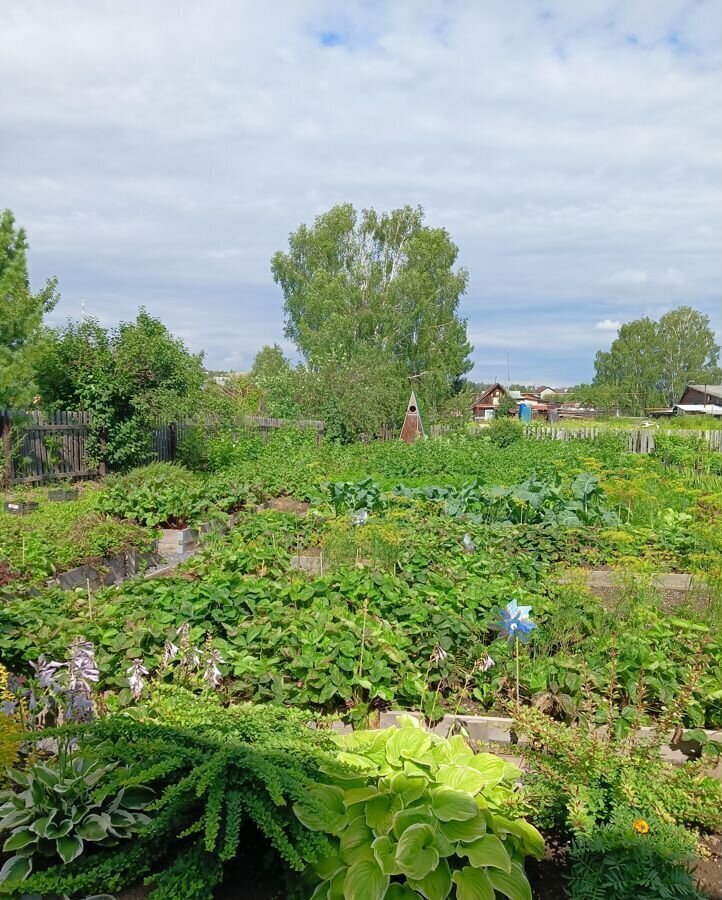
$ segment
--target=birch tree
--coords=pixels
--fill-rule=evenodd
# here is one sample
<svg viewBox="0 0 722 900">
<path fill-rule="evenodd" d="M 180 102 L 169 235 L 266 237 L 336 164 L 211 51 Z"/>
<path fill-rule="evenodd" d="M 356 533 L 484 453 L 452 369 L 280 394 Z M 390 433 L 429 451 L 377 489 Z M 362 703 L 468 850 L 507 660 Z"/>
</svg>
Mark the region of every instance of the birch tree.
<svg viewBox="0 0 722 900">
<path fill-rule="evenodd" d="M 406 395 L 411 384 L 428 406 L 435 407 L 451 394 L 459 378 L 471 368 L 465 320 L 459 316 L 459 303 L 469 280 L 465 269 L 456 267 L 458 250 L 445 229 L 425 226 L 423 209 L 407 207 L 381 214 L 370 208 L 358 213 L 350 204 L 337 206 L 316 218 L 313 226 L 302 225 L 290 235 L 288 250 L 276 252 L 272 260 L 272 275 L 283 291 L 286 334 L 295 343 L 309 372 L 320 373 L 324 370 L 345 371 L 352 375 L 357 360 L 367 369 L 370 358 L 381 369 L 396 373 L 402 382 L 399 396 Z"/>
</svg>

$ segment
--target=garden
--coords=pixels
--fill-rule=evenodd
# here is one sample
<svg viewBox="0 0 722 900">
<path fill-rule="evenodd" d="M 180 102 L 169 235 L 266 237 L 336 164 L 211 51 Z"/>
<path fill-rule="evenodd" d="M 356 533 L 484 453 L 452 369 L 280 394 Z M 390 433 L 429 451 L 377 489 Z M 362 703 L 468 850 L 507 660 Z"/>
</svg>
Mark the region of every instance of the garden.
<svg viewBox="0 0 722 900">
<path fill-rule="evenodd" d="M 526 440 L 518 423 L 501 420 L 478 434 L 458 433 L 416 442 L 316 443 L 315 435 L 282 427 L 265 443 L 253 432 L 188 433 L 177 464 L 157 463 L 77 486 L 77 497 L 52 502 L 47 488 L 17 489 L 4 500 L 27 509 L 0 512 L 0 752 L 1 895 L 58 898 L 311 898 L 328 900 L 550 898 L 721 898 L 718 878 L 722 824 L 722 483 L 719 456 L 683 435 L 660 442 L 654 455 L 629 454 L 623 433 L 611 428 L 589 440 Z M 188 557 L 105 586 L 63 589 L 56 575 L 132 550 L 149 553 L 164 531 L 192 529 L 200 538 Z M 662 576 L 685 576 L 684 588 L 669 589 Z"/>
</svg>

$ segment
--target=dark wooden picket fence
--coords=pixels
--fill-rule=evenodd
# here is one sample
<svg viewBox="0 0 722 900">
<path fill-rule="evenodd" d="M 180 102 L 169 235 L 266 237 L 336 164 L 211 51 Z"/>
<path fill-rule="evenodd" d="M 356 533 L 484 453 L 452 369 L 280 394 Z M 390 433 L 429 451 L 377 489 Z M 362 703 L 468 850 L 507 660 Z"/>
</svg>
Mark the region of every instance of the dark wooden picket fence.
<svg viewBox="0 0 722 900">
<path fill-rule="evenodd" d="M 0 433 L 2 441 L 2 468 L 0 481 L 4 489 L 21 484 L 36 484 L 65 479 L 77 480 L 90 479 L 104 474 L 104 469 L 99 470 L 88 465 L 86 458 L 86 445 L 92 422 L 91 413 L 75 411 L 0 411 Z M 266 443 L 273 430 L 289 427 L 315 430 L 317 443 L 323 438 L 324 422 L 317 420 L 288 420 L 275 418 L 247 416 L 229 422 L 220 418 L 199 421 L 157 422 L 152 428 L 152 450 L 146 462 L 176 460 L 179 447 L 192 428 L 201 427 L 206 434 L 221 427 L 231 430 L 237 435 L 244 431 L 250 434 L 259 433 Z"/>
<path fill-rule="evenodd" d="M 94 477 L 98 472 L 88 467 L 85 456 L 86 442 L 91 422 L 91 413 L 78 411 L 32 411 L 28 412 L 0 411 L 0 430 L 2 434 L 2 484 L 6 488 L 14 484 L 30 484 L 59 479 L 84 479 Z"/>
</svg>

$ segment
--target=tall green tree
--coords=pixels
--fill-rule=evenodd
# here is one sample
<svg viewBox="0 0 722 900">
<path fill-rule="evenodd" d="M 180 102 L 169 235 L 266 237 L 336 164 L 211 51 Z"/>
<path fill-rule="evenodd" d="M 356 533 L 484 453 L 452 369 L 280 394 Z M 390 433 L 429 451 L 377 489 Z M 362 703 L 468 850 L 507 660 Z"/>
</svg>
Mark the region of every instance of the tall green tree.
<svg viewBox="0 0 722 900">
<path fill-rule="evenodd" d="M 299 372 L 295 370 L 279 345 L 265 345 L 257 354 L 251 367 L 251 379 L 261 392 L 260 401 L 260 411 L 264 414 L 282 418 L 291 418 L 298 417 L 302 411 L 299 401 L 300 387 Z"/>
<path fill-rule="evenodd" d="M 718 366 L 720 349 L 715 340 L 709 317 L 686 305 L 664 315 L 656 322 L 646 317 L 624 324 L 609 351 L 601 351 L 596 354 L 594 385 L 616 390 L 619 407 L 626 412 L 641 414 L 646 408 L 662 404 L 670 406 L 679 400 L 686 384 L 700 382 L 714 383 L 722 379 L 722 373 Z"/>
<path fill-rule="evenodd" d="M 647 407 L 658 405 L 660 399 L 658 385 L 661 375 L 661 362 L 658 355 L 656 322 L 645 317 L 622 325 L 616 338 L 608 352 L 600 351 L 596 354 L 594 384 L 612 386 L 618 391 L 618 407 L 634 414 L 642 414 Z"/>
<path fill-rule="evenodd" d="M 295 342 L 308 370 L 323 377 L 324 371 L 352 373 L 372 359 L 385 385 L 393 378 L 400 378 L 398 418 L 403 416 L 411 380 L 420 398 L 430 409 L 438 406 L 455 390 L 460 378 L 471 369 L 465 320 L 459 316 L 459 303 L 469 279 L 465 269 L 455 267 L 459 250 L 444 229 L 425 226 L 423 209 L 407 207 L 380 214 L 370 208 L 359 213 L 348 203 L 318 216 L 313 226 L 302 225 L 290 235 L 288 252 L 277 251 L 272 260 L 272 275 L 283 291 L 285 302 L 286 335 Z"/>
<path fill-rule="evenodd" d="M 657 327 L 657 348 L 663 364 L 658 386 L 666 404 L 670 406 L 679 400 L 687 383 L 719 383 L 722 379 L 722 372 L 719 367 L 720 348 L 716 343 L 709 317 L 685 305 L 662 316 Z"/>
<path fill-rule="evenodd" d="M 55 408 L 83 409 L 93 413 L 93 424 L 88 449 L 93 462 L 106 462 L 112 469 L 125 469 L 142 462 L 150 451 L 150 427 L 155 417 L 174 419 L 189 415 L 195 408 L 203 381 L 202 354 L 191 354 L 180 339 L 173 336 L 162 322 L 141 309 L 135 321 L 122 323 L 108 331 L 96 320 L 89 319 L 79 323 L 71 322 L 48 333 L 35 363 L 35 376 L 44 405 Z"/>
<path fill-rule="evenodd" d="M 10 210 L 6 209 L 0 213 L 0 408 L 25 406 L 37 391 L 32 379 L 32 356 L 40 335 L 43 316 L 57 304 L 58 298 L 56 279 L 50 279 L 40 291 L 33 293 L 30 289 L 27 261 L 28 242 L 24 229 L 16 227 L 14 216 Z"/>
</svg>

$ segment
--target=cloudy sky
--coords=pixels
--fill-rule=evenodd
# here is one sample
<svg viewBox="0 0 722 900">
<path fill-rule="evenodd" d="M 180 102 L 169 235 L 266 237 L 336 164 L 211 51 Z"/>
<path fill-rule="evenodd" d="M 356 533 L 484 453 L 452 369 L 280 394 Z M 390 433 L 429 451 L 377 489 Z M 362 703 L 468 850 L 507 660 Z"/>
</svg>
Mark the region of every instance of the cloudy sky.
<svg viewBox="0 0 722 900">
<path fill-rule="evenodd" d="M 438 0 L 246 2 L 155 0 L 28 0 L 4 5 L 0 15 L 0 207 L 10 207 L 29 232 L 32 283 L 56 273 L 63 296 L 53 320 L 79 317 L 81 301 L 107 325 L 132 317 L 143 304 L 196 350 L 205 349 L 208 367 L 246 369 L 261 344 L 283 340 L 282 298 L 269 273 L 270 256 L 285 245 L 289 232 L 339 201 L 385 209 L 409 203 L 424 206 L 429 224 L 447 227 L 471 276 L 461 310 L 468 320 L 477 380 L 506 379 L 507 352 L 513 381 L 560 384 L 590 379 L 594 352 L 609 345 L 620 322 L 688 303 L 707 313 L 722 339 L 722 242 L 720 89 L 722 10 L 718 0 Z"/>
</svg>

